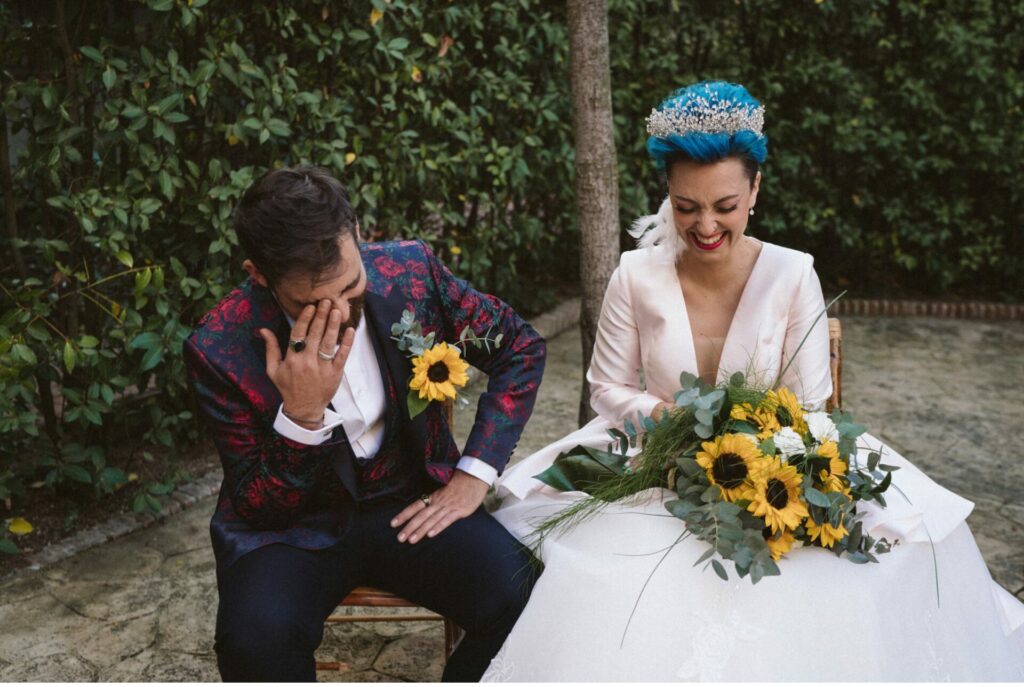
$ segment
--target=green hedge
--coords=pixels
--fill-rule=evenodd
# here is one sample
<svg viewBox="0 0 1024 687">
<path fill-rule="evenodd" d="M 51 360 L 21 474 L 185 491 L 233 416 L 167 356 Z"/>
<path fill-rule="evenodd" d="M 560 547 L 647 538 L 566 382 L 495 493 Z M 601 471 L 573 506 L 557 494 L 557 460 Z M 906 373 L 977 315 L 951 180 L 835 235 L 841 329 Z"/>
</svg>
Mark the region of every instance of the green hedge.
<svg viewBox="0 0 1024 687">
<path fill-rule="evenodd" d="M 539 2 L 478 3 L 358 2 L 351 3 L 145 0 L 134 4 L 113 1 L 66 4 L 67 47 L 49 2 L 43 15 L 28 2 L 0 8 L 7 78 L 3 111 L 14 135 L 13 191 L 20 239 L 4 247 L 21 258 L 4 262 L 1 328 L 0 500 L 19 494 L 30 480 L 84 485 L 107 493 L 128 479 L 119 447 L 154 444 L 173 450 L 197 435 L 180 356 L 181 342 L 200 315 L 242 279 L 241 258 L 229 218 L 234 204 L 254 177 L 269 167 L 306 162 L 327 166 L 348 185 L 366 237 L 424 236 L 454 270 L 530 312 L 554 303 L 555 288 L 574 275 L 569 104 L 564 95 L 567 54 L 564 17 Z M 137 506 L 154 502 L 141 493 Z"/>
<path fill-rule="evenodd" d="M 179 353 L 182 338 L 201 314 L 240 280 L 240 257 L 229 220 L 233 205 L 254 176 L 272 166 L 310 162 L 330 167 L 349 187 L 366 235 L 425 237 L 456 271 L 529 313 L 543 310 L 577 273 L 566 28 L 563 3 L 527 0 L 447 2 L 298 0 L 265 4 L 226 0 L 104 0 L 37 3 L 20 0 L 0 6 L 3 113 L 10 135 L 12 179 L 1 173 L 3 217 L 15 216 L 19 238 L 3 237 L 0 330 L 0 499 L 18 496 L 31 481 L 104 493 L 125 482 L 128 450 L 155 443 L 172 451 L 197 436 Z M 814 253 L 826 284 L 864 295 L 882 292 L 1020 300 L 1024 288 L 1018 161 L 1024 152 L 1021 101 L 1024 9 L 1014 4 L 861 0 L 611 1 L 609 18 L 623 223 L 657 206 L 664 190 L 643 153 L 643 121 L 652 106 L 676 86 L 707 77 L 741 81 L 766 103 L 770 153 L 753 233 Z M 139 493 L 139 508 L 149 503 L 158 483 Z"/>
<path fill-rule="evenodd" d="M 765 104 L 769 151 L 752 234 L 814 253 L 819 273 L 830 290 L 849 289 L 851 296 L 916 296 L 1017 301 L 1024 298 L 1024 199 L 1019 182 L 1024 148 L 1024 5 L 1016 3 L 898 0 L 756 0 L 672 2 L 613 0 L 611 13 L 614 103 L 623 176 L 623 221 L 634 214 L 637 205 L 662 193 L 643 156 L 643 121 L 654 102 L 680 84 L 713 77 L 741 82 Z"/>
</svg>

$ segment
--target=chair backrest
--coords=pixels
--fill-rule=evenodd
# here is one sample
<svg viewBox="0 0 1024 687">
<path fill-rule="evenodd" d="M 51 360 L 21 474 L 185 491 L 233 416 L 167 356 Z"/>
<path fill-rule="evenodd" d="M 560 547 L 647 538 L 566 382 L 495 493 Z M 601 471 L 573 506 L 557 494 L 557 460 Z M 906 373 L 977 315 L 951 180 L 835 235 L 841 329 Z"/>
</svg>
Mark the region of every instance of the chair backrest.
<svg viewBox="0 0 1024 687">
<path fill-rule="evenodd" d="M 826 404 L 826 411 L 830 413 L 833 409 L 842 407 L 842 330 L 839 318 L 828 318 L 830 361 L 830 368 L 833 390 L 832 395 Z"/>
</svg>

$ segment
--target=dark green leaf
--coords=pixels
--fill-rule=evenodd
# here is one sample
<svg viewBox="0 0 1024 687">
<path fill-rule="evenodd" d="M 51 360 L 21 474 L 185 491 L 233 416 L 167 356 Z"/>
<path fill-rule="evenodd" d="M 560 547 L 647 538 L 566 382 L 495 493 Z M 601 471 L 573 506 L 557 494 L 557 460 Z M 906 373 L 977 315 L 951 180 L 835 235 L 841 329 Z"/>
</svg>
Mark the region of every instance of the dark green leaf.
<svg viewBox="0 0 1024 687">
<path fill-rule="evenodd" d="M 828 508 L 830 505 L 830 500 L 826 495 L 814 488 L 808 488 L 804 490 L 804 495 L 808 503 L 824 508 Z"/>
<path fill-rule="evenodd" d="M 429 399 L 423 399 L 419 397 L 419 392 L 415 390 L 410 390 L 407 396 L 407 407 L 410 419 L 414 418 L 424 411 L 428 406 L 430 402 Z"/>
<path fill-rule="evenodd" d="M 84 468 L 78 465 L 67 464 L 61 467 L 61 470 L 63 474 L 73 480 L 87 484 L 92 484 L 92 478 L 89 472 Z"/>
<path fill-rule="evenodd" d="M 742 433 L 756 435 L 758 432 L 757 428 L 752 424 L 746 421 L 730 420 L 731 431 L 738 433 Z"/>
<path fill-rule="evenodd" d="M 81 53 L 94 62 L 101 64 L 104 62 L 103 54 L 95 48 L 90 46 L 83 46 L 79 48 Z"/>
<path fill-rule="evenodd" d="M 159 513 L 162 509 L 162 505 L 159 499 L 147 492 L 141 492 L 147 509 L 155 513 Z"/>
<path fill-rule="evenodd" d="M 144 371 L 150 370 L 156 367 L 163 359 L 164 350 L 161 346 L 147 349 L 142 359 L 141 369 Z"/>
<path fill-rule="evenodd" d="M 562 491 L 588 491 L 597 485 L 622 474 L 627 457 L 586 446 L 579 445 L 559 455 L 548 469 L 534 477 L 540 481 Z"/>
<path fill-rule="evenodd" d="M 715 553 L 714 547 L 710 547 L 705 550 L 703 554 L 697 559 L 694 564 L 694 568 L 712 557 Z"/>
<path fill-rule="evenodd" d="M 869 471 L 874 471 L 877 467 L 880 461 L 881 455 L 877 452 L 872 451 L 868 455 L 868 461 L 867 465 Z"/>
<path fill-rule="evenodd" d="M 682 520 L 686 520 L 686 516 L 695 508 L 699 505 L 685 500 L 672 500 L 665 503 L 665 507 L 673 516 Z"/>
<path fill-rule="evenodd" d="M 64 342 L 63 353 L 63 359 L 66 369 L 69 374 L 73 372 L 76 364 L 76 352 L 73 345 L 69 339 Z"/>
<path fill-rule="evenodd" d="M 38 363 L 37 358 L 33 350 L 26 345 L 18 343 L 13 345 L 12 349 L 13 355 L 29 365 L 34 365 Z"/>
<path fill-rule="evenodd" d="M 144 332 L 133 338 L 128 347 L 135 350 L 142 349 L 151 349 L 163 346 L 163 341 L 157 333 L 153 332 Z"/>
<path fill-rule="evenodd" d="M 713 559 L 711 563 L 715 573 L 723 580 L 727 581 L 728 577 L 727 573 L 724 567 L 719 560 Z"/>
<path fill-rule="evenodd" d="M 100 479 L 103 483 L 113 487 L 118 485 L 127 483 L 128 480 L 126 475 L 121 469 L 112 467 L 105 467 L 100 474 Z"/>
</svg>

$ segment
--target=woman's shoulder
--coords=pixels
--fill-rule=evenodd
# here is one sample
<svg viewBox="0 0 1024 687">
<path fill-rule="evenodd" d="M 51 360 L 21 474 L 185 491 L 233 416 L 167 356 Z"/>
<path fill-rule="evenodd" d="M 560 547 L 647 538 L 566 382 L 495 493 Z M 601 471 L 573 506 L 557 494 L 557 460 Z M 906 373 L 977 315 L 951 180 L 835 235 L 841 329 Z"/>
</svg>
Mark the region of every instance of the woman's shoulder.
<svg viewBox="0 0 1024 687">
<path fill-rule="evenodd" d="M 808 267 L 813 265 L 814 260 L 813 256 L 809 253 L 765 241 L 761 241 L 762 245 L 762 251 L 766 252 L 765 256 L 769 261 L 777 264 Z"/>
<path fill-rule="evenodd" d="M 789 283 L 795 286 L 805 281 L 814 270 L 814 257 L 809 253 L 768 242 L 762 241 L 762 251 L 760 259 L 764 263 L 763 267 L 782 283 Z"/>
<path fill-rule="evenodd" d="M 642 275 L 652 268 L 663 267 L 674 267 L 675 257 L 666 245 L 656 245 L 651 247 L 637 248 L 623 252 L 620 256 L 619 265 L 619 271 L 632 275 Z"/>
</svg>

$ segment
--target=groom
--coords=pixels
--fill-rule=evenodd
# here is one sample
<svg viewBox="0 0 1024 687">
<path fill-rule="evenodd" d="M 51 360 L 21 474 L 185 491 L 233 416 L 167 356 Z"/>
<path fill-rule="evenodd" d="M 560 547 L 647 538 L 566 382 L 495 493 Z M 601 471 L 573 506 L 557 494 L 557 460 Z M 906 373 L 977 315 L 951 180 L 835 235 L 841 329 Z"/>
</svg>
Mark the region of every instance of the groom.
<svg viewBox="0 0 1024 687">
<path fill-rule="evenodd" d="M 356 585 L 376 585 L 452 618 L 467 632 L 445 667 L 445 681 L 478 681 L 524 607 L 533 583 L 529 555 L 481 506 L 489 485 L 502 470 L 530 414 L 543 371 L 546 347 L 541 337 L 506 304 L 454 277 L 422 241 L 360 244 L 357 222 L 343 185 L 322 168 L 284 169 L 268 172 L 248 189 L 236 210 L 235 225 L 249 278 L 208 313 L 183 345 L 189 378 L 222 460 L 225 475 L 210 529 L 216 556 L 219 596 L 215 644 L 221 676 L 228 681 L 314 681 L 314 651 L 321 641 L 324 619 Z M 465 359 L 489 375 L 487 391 L 480 398 L 476 420 L 463 451 L 457 449 L 439 402 L 410 420 L 405 400 L 412 364 L 391 338 L 391 328 L 408 309 L 436 340 L 455 344 L 466 325 L 478 335 L 503 336 L 498 348 L 467 347 Z M 449 369 L 439 361 L 426 372 L 431 382 L 445 382 Z"/>
</svg>

